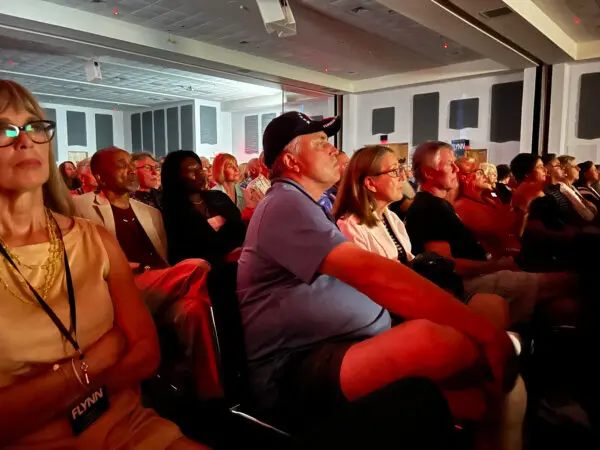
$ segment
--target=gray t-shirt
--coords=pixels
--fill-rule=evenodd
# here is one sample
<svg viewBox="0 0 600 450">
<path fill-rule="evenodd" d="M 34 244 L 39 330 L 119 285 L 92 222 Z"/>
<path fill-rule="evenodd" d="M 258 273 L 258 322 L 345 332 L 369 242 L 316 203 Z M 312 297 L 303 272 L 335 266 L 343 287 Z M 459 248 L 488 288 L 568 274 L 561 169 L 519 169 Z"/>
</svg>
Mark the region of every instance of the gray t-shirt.
<svg viewBox="0 0 600 450">
<path fill-rule="evenodd" d="M 251 367 L 268 366 L 275 368 L 283 358 L 295 351 L 309 349 L 323 342 L 348 339 L 361 340 L 380 334 L 391 327 L 390 315 L 386 310 L 352 287 L 332 277 L 317 272 L 330 251 L 347 240 L 324 211 L 301 186 L 291 180 L 276 180 L 263 201 L 258 205 L 250 223 L 239 262 L 238 279 L 238 291 L 245 336 L 247 356 Z"/>
</svg>

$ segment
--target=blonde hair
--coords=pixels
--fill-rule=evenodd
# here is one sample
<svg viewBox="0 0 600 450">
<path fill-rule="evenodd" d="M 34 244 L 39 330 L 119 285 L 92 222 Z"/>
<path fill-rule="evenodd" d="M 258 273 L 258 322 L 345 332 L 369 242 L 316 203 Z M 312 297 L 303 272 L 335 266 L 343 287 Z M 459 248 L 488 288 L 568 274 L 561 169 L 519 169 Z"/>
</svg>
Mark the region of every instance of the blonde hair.
<svg viewBox="0 0 600 450">
<path fill-rule="evenodd" d="M 220 185 L 223 185 L 225 181 L 225 177 L 224 173 L 226 162 L 234 162 L 237 166 L 237 160 L 233 155 L 225 153 L 217 155 L 214 160 L 212 166 L 213 174 L 213 178 L 214 182 Z"/>
<path fill-rule="evenodd" d="M 380 145 L 376 145 L 363 148 L 355 152 L 349 162 L 343 176 L 332 213 L 336 220 L 353 215 L 357 217 L 360 225 L 364 224 L 370 228 L 377 225 L 379 219 L 374 213 L 376 202 L 373 193 L 368 190 L 364 185 L 364 181 L 366 177 L 375 175 L 381 171 L 382 160 L 387 153 L 396 154 L 388 147 Z"/>
<path fill-rule="evenodd" d="M 483 162 L 485 163 L 480 163 L 480 168 L 488 180 L 491 174 L 495 174 L 497 178 L 498 175 L 496 166 L 494 164 L 487 162 Z"/>
<path fill-rule="evenodd" d="M 52 147 L 52 142 L 48 143 L 49 153 L 48 164 L 49 162 L 49 177 L 42 187 L 44 205 L 53 211 L 66 216 L 75 216 L 75 207 L 67 187 L 63 181 L 56 164 L 54 153 Z M 41 120 L 45 120 L 45 113 L 37 101 L 29 91 L 19 84 L 8 80 L 0 80 L 0 114 L 12 107 L 16 111 L 24 110 Z"/>
</svg>

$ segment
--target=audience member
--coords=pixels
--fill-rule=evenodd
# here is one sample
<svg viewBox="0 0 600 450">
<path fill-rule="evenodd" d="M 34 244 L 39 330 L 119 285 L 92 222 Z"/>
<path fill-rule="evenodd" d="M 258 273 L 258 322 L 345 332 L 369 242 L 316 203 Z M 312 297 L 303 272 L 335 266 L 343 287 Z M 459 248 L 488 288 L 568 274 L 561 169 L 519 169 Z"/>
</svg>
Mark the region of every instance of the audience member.
<svg viewBox="0 0 600 450">
<path fill-rule="evenodd" d="M 207 181 L 208 189 L 211 189 L 216 186 L 216 183 L 214 182 L 213 175 L 212 165 L 209 159 L 205 157 L 200 157 L 203 167 L 206 171 L 207 176 L 206 177 Z"/>
<path fill-rule="evenodd" d="M 432 379 L 445 387 L 448 400 L 457 420 L 469 418 L 481 421 L 486 409 L 483 378 L 465 378 L 460 375 L 486 361 L 494 380 L 490 399 L 502 399 L 502 393 L 512 389 L 516 374 L 508 370 L 514 357 L 512 345 L 504 332 L 486 319 L 476 315 L 450 295 L 403 265 L 361 249 L 347 240 L 317 203 L 322 193 L 339 181 L 338 150 L 327 141 L 340 127 L 340 118 L 314 121 L 300 112 L 288 112 L 273 120 L 266 129 L 263 139 L 265 162 L 272 175 L 273 185 L 251 221 L 239 263 L 238 286 L 248 361 L 250 387 L 254 406 L 280 422 L 291 416 L 301 422 L 329 412 L 337 404 L 356 400 L 399 379 L 416 375 Z M 523 388 L 512 396 L 513 415 L 520 424 L 523 416 Z M 389 311 L 409 320 L 391 330 Z M 450 386 L 443 383 L 451 378 L 460 383 Z"/>
<path fill-rule="evenodd" d="M 114 238 L 103 228 L 72 216 L 74 208 L 56 168 L 50 142 L 54 136 L 55 123 L 45 120 L 43 110 L 29 92 L 11 81 L 0 81 L 0 174 L 0 274 L 4 291 L 0 308 L 1 333 L 0 338 L 0 447 L 20 449 L 79 448 L 127 448 L 178 449 L 205 448 L 185 439 L 177 426 L 140 405 L 139 383 L 153 374 L 159 363 L 159 348 L 155 328 L 135 286 L 126 259 Z"/>
<path fill-rule="evenodd" d="M 238 182 L 240 185 L 247 180 L 248 176 L 248 165 L 247 163 L 243 163 L 238 166 L 239 173 L 238 178 Z"/>
<path fill-rule="evenodd" d="M 81 183 L 81 187 L 76 190 L 76 195 L 83 195 L 89 193 L 96 192 L 98 189 L 98 184 L 96 179 L 93 175 L 90 168 L 90 164 L 91 158 L 87 158 L 77 163 L 77 170 L 79 179 Z"/>
<path fill-rule="evenodd" d="M 236 158 L 232 155 L 223 153 L 216 156 L 213 165 L 213 179 L 216 184 L 212 189 L 220 191 L 226 194 L 238 208 L 241 211 L 245 210 L 246 204 L 244 193 L 238 182 L 239 175 L 239 171 Z"/>
<path fill-rule="evenodd" d="M 590 222 L 594 220 L 598 211 L 596 207 L 590 202 L 585 199 L 579 192 L 573 184 L 578 181 L 580 169 L 576 163 L 576 158 L 569 155 L 561 155 L 558 158 L 564 173 L 564 178 L 562 182 L 561 190 L 570 200 L 574 208 L 586 222 Z"/>
<path fill-rule="evenodd" d="M 497 169 L 495 165 L 490 163 L 485 162 L 479 164 L 479 168 L 482 170 L 488 189 L 493 191 L 496 187 L 498 179 L 498 174 Z"/>
<path fill-rule="evenodd" d="M 168 261 L 173 265 L 190 258 L 200 258 L 207 261 L 213 266 L 232 258 L 236 260 L 245 237 L 246 229 L 239 210 L 227 195 L 215 190 L 206 190 L 206 172 L 199 157 L 192 151 L 177 151 L 169 154 L 163 166 L 162 179 L 163 183 L 164 203 L 163 215 L 168 245 Z"/>
<path fill-rule="evenodd" d="M 210 267 L 206 261 L 199 259 L 185 260 L 171 267 L 167 262 L 167 240 L 161 213 L 156 209 L 130 198 L 137 185 L 136 168 L 129 153 L 115 146 L 95 152 L 91 162 L 91 170 L 97 178 L 103 195 L 90 193 L 74 199 L 80 216 L 103 226 L 116 237 L 135 275 L 135 281 L 142 294 L 145 303 L 157 318 L 175 325 L 182 341 L 188 348 L 187 354 L 193 355 L 196 388 L 203 397 L 213 397 L 222 395 L 216 372 L 209 361 L 214 358 L 212 346 L 206 346 L 206 332 L 209 323 L 210 313 L 210 303 L 205 290 L 206 275 Z"/>
<path fill-rule="evenodd" d="M 600 208 L 600 192 L 594 188 L 595 183 L 599 180 L 598 170 L 592 161 L 586 161 L 578 165 L 579 169 L 579 176 L 575 185 L 582 196 L 588 201 L 595 205 L 596 209 Z"/>
<path fill-rule="evenodd" d="M 247 166 L 247 175 L 244 180 L 239 184 L 243 189 L 247 188 L 248 184 L 253 180 L 257 178 L 261 173 L 261 166 L 260 162 L 258 158 L 253 158 L 248 161 Z"/>
<path fill-rule="evenodd" d="M 432 251 L 440 255 L 454 260 L 457 273 L 463 277 L 466 292 L 496 294 L 508 301 L 513 321 L 528 319 L 538 302 L 569 296 L 573 289 L 573 282 L 569 275 L 521 272 L 512 258 L 492 259 L 470 231 L 461 221 L 452 205 L 445 198 L 448 192 L 456 190 L 458 183 L 454 153 L 451 145 L 444 142 L 428 142 L 418 146 L 413 155 L 413 168 L 421 189 L 407 214 L 406 226 L 415 252 Z"/>
<path fill-rule="evenodd" d="M 460 186 L 458 199 L 454 201 L 454 207 L 461 221 L 472 233 L 485 250 L 489 254 L 495 259 L 507 256 L 514 256 L 518 254 L 521 246 L 519 241 L 524 230 L 527 218 L 526 213 L 519 209 L 515 210 L 508 205 L 503 204 L 493 190 L 492 182 L 475 159 L 464 159 L 460 164 L 456 162 L 459 169 L 458 177 Z"/>
<path fill-rule="evenodd" d="M 132 153 L 132 160 L 135 164 L 138 183 L 137 190 L 131 194 L 131 198 L 162 211 L 162 193 L 158 188 L 160 184 L 160 168 L 153 156 L 149 153 L 144 152 L 142 153 Z"/>
<path fill-rule="evenodd" d="M 328 213 L 332 213 L 333 208 L 338 192 L 340 182 L 349 161 L 348 156 L 343 152 L 339 152 L 337 156 L 338 164 L 340 175 L 340 181 L 330 188 L 323 193 L 318 202 Z"/>
<path fill-rule="evenodd" d="M 342 182 L 339 194 L 334 210 L 334 215 L 341 232 L 352 242 L 361 248 L 409 266 L 413 259 L 410 240 L 403 223 L 387 206 L 402 197 L 402 190 L 405 179 L 405 171 L 391 150 L 384 146 L 370 146 L 359 150 L 353 154 Z M 481 294 L 465 297 L 462 281 L 456 274 L 451 274 L 451 285 L 446 285 L 446 279 L 439 285 L 436 279 L 430 279 L 444 289 L 448 290 L 468 304 L 470 308 L 485 315 L 500 328 L 509 326 L 508 308 L 504 300 L 497 296 Z"/>
<path fill-rule="evenodd" d="M 497 176 L 496 191 L 502 203 L 506 205 L 510 204 L 512 196 L 512 190 L 510 186 L 512 179 L 512 173 L 510 168 L 507 164 L 497 165 Z"/>
<path fill-rule="evenodd" d="M 67 187 L 69 191 L 75 191 L 81 187 L 81 183 L 78 178 L 78 173 L 76 168 L 72 161 L 67 161 L 60 164 L 58 169 L 64 182 Z"/>
</svg>

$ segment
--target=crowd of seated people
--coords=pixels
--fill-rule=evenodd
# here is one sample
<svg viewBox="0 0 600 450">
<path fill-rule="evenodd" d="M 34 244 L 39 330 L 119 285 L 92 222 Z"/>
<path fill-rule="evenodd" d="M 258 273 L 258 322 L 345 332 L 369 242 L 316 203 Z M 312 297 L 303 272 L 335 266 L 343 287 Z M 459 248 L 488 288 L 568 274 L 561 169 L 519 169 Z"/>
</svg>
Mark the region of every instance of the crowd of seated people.
<svg viewBox="0 0 600 450">
<path fill-rule="evenodd" d="M 155 324 L 173 327 L 186 351 L 197 394 L 204 399 L 221 398 L 223 393 L 209 322 L 211 318 L 207 273 L 237 263 L 237 290 L 244 335 L 248 382 L 248 400 L 261 417 L 293 433 L 362 401 L 390 393 L 387 402 L 402 404 L 405 397 L 387 388 L 412 377 L 427 380 L 445 402 L 456 424 L 474 426 L 476 448 L 521 449 L 527 396 L 519 371 L 516 342 L 505 330 L 517 322 L 527 322 L 545 305 L 575 300 L 578 275 L 564 271 L 526 271 L 527 241 L 533 234 L 547 245 L 596 223 L 598 173 L 592 161 L 576 165 L 575 158 L 519 154 L 509 166 L 495 166 L 464 157 L 457 160 L 449 143 L 428 141 L 415 149 L 410 166 L 386 146 L 367 146 L 347 157 L 328 142 L 340 129 L 339 117 L 315 121 L 300 112 L 283 113 L 268 125 L 263 136 L 264 153 L 249 162 L 244 174 L 233 155 L 219 154 L 213 162 L 190 151 L 175 151 L 159 162 L 149 153 L 132 154 L 115 147 L 98 150 L 89 160 L 56 168 L 50 145 L 56 124 L 44 120 L 43 112 L 30 94 L 14 83 L 0 81 L 0 146 L 10 149 L 0 155 L 0 249 L 0 278 L 8 300 L 0 306 L 0 344 L 15 350 L 0 356 L 0 446 L 9 448 L 124 447 L 135 442 L 140 449 L 204 448 L 186 439 L 177 427 L 140 405 L 139 382 L 155 373 L 159 358 Z M 73 401 L 95 392 L 110 396 L 110 408 L 77 437 L 68 422 Z M 38 291 L 67 333 L 35 305 Z M 270 178 L 268 193 L 251 188 L 259 177 Z M 19 164 L 25 155 L 39 162 L 39 171 Z M 551 323 L 573 324 L 555 308 Z M 62 282 L 73 283 L 74 307 Z M 396 418 L 390 407 L 378 412 Z M 78 320 L 67 325 L 75 307 Z"/>
</svg>

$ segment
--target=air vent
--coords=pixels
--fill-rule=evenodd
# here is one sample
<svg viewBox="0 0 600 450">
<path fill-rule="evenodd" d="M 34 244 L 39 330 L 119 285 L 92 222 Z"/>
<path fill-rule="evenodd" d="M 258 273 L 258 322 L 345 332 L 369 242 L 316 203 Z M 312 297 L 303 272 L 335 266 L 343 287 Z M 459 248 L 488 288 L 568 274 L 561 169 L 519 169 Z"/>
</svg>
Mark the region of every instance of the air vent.
<svg viewBox="0 0 600 450">
<path fill-rule="evenodd" d="M 479 14 L 483 17 L 489 20 L 508 15 L 512 14 L 513 12 L 510 8 L 506 7 L 500 7 L 502 8 L 498 8 L 480 12 Z"/>
<path fill-rule="evenodd" d="M 356 7 L 350 10 L 354 14 L 358 14 L 363 13 L 368 11 L 369 10 L 361 6 L 357 7 Z"/>
</svg>

